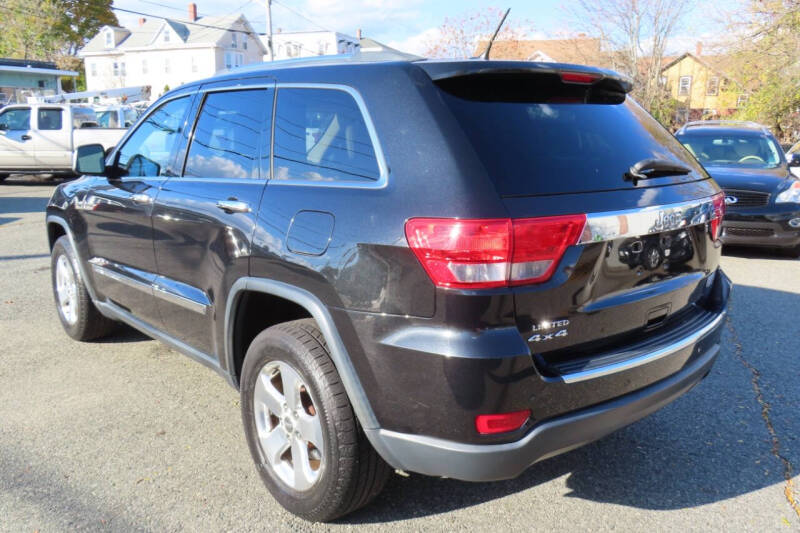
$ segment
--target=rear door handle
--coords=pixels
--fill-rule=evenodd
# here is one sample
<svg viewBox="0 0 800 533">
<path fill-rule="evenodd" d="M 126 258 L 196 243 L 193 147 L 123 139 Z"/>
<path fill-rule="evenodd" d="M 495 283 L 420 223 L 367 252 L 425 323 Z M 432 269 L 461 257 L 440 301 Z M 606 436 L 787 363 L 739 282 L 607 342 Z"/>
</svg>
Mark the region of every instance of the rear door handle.
<svg viewBox="0 0 800 533">
<path fill-rule="evenodd" d="M 19 138 L 24 141 L 30 140 L 33 138 L 30 135 L 24 134 Z"/>
<path fill-rule="evenodd" d="M 216 206 L 220 209 L 228 213 L 247 213 L 251 211 L 251 209 L 248 203 L 234 199 L 229 199 L 227 200 L 221 200 L 217 201 Z"/>
<path fill-rule="evenodd" d="M 137 204 L 149 204 L 153 203 L 153 198 L 145 193 L 136 193 L 131 196 L 131 200 Z"/>
</svg>

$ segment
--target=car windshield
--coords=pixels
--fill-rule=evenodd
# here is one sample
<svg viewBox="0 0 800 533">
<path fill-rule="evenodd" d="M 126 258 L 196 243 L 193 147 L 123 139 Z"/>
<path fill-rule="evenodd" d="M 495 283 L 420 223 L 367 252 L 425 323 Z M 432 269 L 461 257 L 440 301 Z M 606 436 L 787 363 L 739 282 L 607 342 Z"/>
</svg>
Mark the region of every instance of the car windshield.
<svg viewBox="0 0 800 533">
<path fill-rule="evenodd" d="M 753 168 L 773 168 L 781 164 L 780 148 L 774 141 L 765 135 L 718 133 L 697 133 L 681 134 L 678 138 L 682 144 L 705 166 L 717 166 Z"/>
</svg>

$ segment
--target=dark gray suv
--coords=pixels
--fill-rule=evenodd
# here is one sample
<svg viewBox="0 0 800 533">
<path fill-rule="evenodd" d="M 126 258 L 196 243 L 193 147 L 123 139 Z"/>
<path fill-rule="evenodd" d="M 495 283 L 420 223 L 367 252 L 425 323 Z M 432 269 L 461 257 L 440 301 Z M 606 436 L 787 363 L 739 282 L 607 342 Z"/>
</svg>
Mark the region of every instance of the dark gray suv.
<svg viewBox="0 0 800 533">
<path fill-rule="evenodd" d="M 718 352 L 730 283 L 719 268 L 722 192 L 678 141 L 628 97 L 630 81 L 612 72 L 572 65 L 495 61 L 372 60 L 366 52 L 358 57 L 298 61 L 251 67 L 175 89 L 156 102 L 106 158 L 96 144 L 79 148 L 75 168 L 85 177 L 58 187 L 46 208 L 54 293 L 62 325 L 73 339 L 88 340 L 112 333 L 115 322 L 127 323 L 216 371 L 240 390 L 244 429 L 256 466 L 272 495 L 290 511 L 311 520 L 332 520 L 364 505 L 378 494 L 393 469 L 478 482 L 512 478 L 535 462 L 597 439 L 658 409 L 692 388 L 709 372 Z"/>
</svg>

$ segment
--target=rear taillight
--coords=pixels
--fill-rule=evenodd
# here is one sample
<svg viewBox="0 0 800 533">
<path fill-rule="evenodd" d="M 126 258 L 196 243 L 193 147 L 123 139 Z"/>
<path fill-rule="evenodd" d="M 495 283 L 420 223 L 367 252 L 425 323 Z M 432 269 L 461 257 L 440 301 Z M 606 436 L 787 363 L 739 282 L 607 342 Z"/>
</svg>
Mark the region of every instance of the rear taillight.
<svg viewBox="0 0 800 533">
<path fill-rule="evenodd" d="M 525 219 L 476 219 L 469 220 L 426 218 L 411 219 L 406 223 L 405 230 L 409 245 L 434 283 L 440 287 L 477 289 L 543 282 L 551 277 L 566 249 L 578 242 L 586 222 L 585 214 Z"/>
<path fill-rule="evenodd" d="M 723 192 L 715 194 L 712 198 L 713 202 L 713 217 L 710 222 L 711 235 L 713 240 L 715 241 L 720 238 L 720 234 L 722 225 L 722 221 L 725 213 L 725 196 Z"/>
<path fill-rule="evenodd" d="M 497 414 L 476 415 L 475 422 L 476 429 L 479 434 L 492 434 L 503 433 L 516 430 L 522 427 L 530 417 L 531 411 L 527 410 Z"/>
</svg>

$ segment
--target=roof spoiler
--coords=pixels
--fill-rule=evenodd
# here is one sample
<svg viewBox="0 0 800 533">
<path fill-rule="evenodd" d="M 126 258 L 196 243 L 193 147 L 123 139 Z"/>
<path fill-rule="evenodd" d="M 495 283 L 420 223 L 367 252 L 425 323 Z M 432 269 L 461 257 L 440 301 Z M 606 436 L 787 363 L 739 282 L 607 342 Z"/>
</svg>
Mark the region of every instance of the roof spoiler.
<svg viewBox="0 0 800 533">
<path fill-rule="evenodd" d="M 633 89 L 633 81 L 628 77 L 610 70 L 571 64 L 526 62 L 518 61 L 489 61 L 477 59 L 478 60 L 448 61 L 440 61 L 432 60 L 415 62 L 435 81 L 451 78 L 499 74 L 553 74 L 561 76 L 563 83 L 574 83 L 586 85 L 602 85 L 605 89 L 617 92 L 628 93 Z"/>
</svg>

